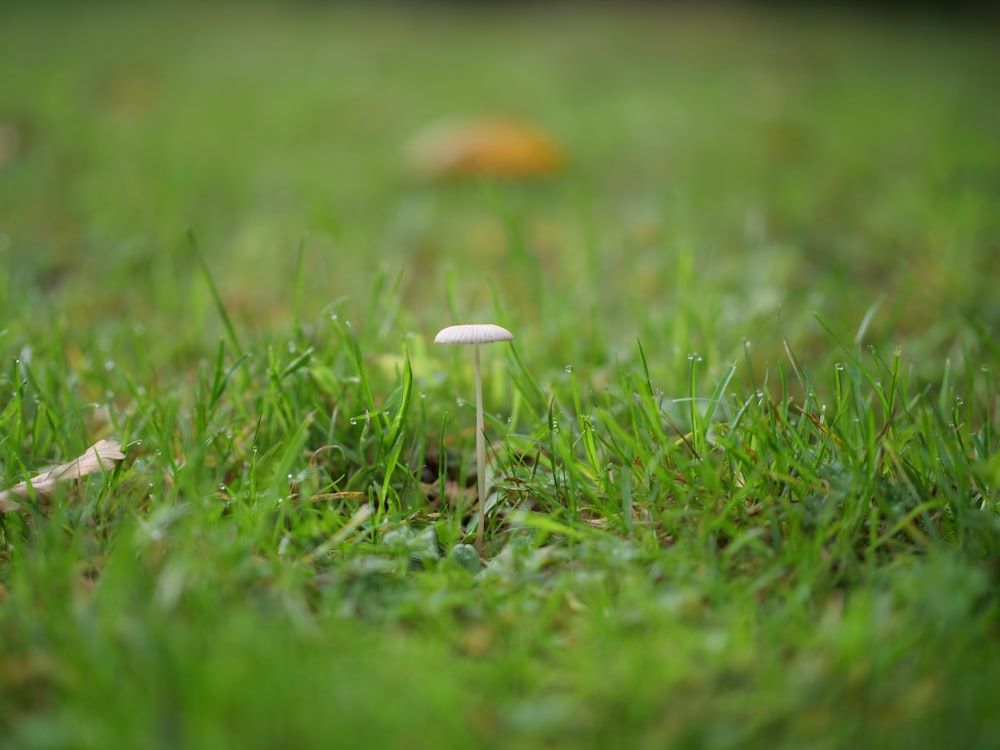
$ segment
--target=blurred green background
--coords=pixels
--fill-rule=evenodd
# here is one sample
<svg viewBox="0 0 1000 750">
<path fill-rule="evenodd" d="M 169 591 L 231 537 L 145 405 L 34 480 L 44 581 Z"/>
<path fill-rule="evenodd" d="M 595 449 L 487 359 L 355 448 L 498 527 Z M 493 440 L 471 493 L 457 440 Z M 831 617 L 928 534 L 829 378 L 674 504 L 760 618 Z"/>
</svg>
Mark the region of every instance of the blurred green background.
<svg viewBox="0 0 1000 750">
<path fill-rule="evenodd" d="M 490 279 L 505 310 L 520 326 L 575 317 L 591 335 L 591 345 L 542 340 L 542 349 L 581 362 L 603 359 L 639 336 L 664 337 L 683 308 L 700 320 L 706 335 L 690 344 L 726 355 L 750 336 L 764 359 L 781 356 L 780 339 L 789 338 L 809 358 L 831 348 L 811 316 L 855 326 L 875 301 L 885 299 L 871 329 L 872 341 L 908 344 L 917 358 L 966 357 L 983 339 L 968 335 L 967 317 L 989 330 L 999 322 L 1000 160 L 997 35 L 989 25 L 812 8 L 651 6 L 336 5 L 45 4 L 8 8 L 0 27 L 0 270 L 7 317 L 29 313 L 30 325 L 65 327 L 71 340 L 83 326 L 101 326 L 105 341 L 127 340 L 141 324 L 176 367 L 213 346 L 221 333 L 184 232 L 192 230 L 234 320 L 259 331 L 288 323 L 300 242 L 306 264 L 305 317 L 317 314 L 333 301 L 360 325 L 378 269 L 398 282 L 399 310 L 386 336 L 448 324 L 445 274 L 455 273 L 458 308 L 471 319 L 491 317 Z M 565 145 L 570 166 L 556 178 L 517 183 L 427 182 L 408 174 L 402 153 L 411 136 L 443 117 L 495 114 L 525 118 L 548 130 Z"/>
</svg>

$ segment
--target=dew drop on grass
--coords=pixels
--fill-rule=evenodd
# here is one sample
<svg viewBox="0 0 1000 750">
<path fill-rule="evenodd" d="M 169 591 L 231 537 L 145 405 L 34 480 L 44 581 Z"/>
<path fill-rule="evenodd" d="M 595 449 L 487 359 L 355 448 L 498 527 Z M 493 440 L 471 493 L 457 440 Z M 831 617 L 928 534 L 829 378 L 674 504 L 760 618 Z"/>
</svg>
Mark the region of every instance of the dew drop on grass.
<svg viewBox="0 0 1000 750">
<path fill-rule="evenodd" d="M 742 339 L 743 346 L 748 349 L 752 346 L 751 340 L 747 337 L 745 335 Z"/>
<path fill-rule="evenodd" d="M 989 369 L 988 365 L 984 364 L 980 367 L 981 372 L 985 373 L 989 373 Z"/>
<path fill-rule="evenodd" d="M 426 399 L 426 393 L 422 392 L 418 396 L 422 399 Z"/>
<path fill-rule="evenodd" d="M 963 406 L 964 404 L 964 400 L 960 397 L 956 397 L 955 400 L 955 405 L 958 406 Z"/>
<path fill-rule="evenodd" d="M 330 316 L 330 320 L 333 321 L 337 321 L 339 317 L 337 313 L 331 313 Z"/>
<path fill-rule="evenodd" d="M 104 369 L 107 371 L 111 371 L 111 370 L 115 369 L 115 365 L 114 361 L 109 359 L 105 361 L 104 365 Z"/>
<path fill-rule="evenodd" d="M 461 398 L 456 398 L 456 403 L 458 407 L 463 407 L 465 403 L 463 399 Z"/>
<path fill-rule="evenodd" d="M 570 364 L 566 364 L 568 365 L 565 365 L 564 369 L 566 373 L 572 373 L 573 371 L 573 366 Z"/>
<path fill-rule="evenodd" d="M 351 425 L 357 425 L 358 420 L 354 417 L 351 417 L 349 421 Z"/>
<path fill-rule="evenodd" d="M 844 363 L 838 361 L 835 365 L 835 369 L 839 371 L 844 371 L 845 367 Z"/>
</svg>

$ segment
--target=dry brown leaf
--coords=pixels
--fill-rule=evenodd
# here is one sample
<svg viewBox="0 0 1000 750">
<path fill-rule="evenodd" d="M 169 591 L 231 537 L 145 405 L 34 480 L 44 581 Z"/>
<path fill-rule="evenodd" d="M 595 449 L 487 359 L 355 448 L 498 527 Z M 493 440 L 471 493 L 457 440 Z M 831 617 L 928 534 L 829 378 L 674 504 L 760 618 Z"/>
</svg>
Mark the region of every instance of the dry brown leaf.
<svg viewBox="0 0 1000 750">
<path fill-rule="evenodd" d="M 407 146 L 408 160 L 416 173 L 423 178 L 458 177 L 484 177 L 503 178 L 548 177 L 560 171 L 565 161 L 563 149 L 555 139 L 536 126 L 515 120 L 498 118 L 464 121 L 445 121 L 434 124 L 417 134 Z"/>
<path fill-rule="evenodd" d="M 98 441 L 77 458 L 31 478 L 27 482 L 22 482 L 0 493 L 0 513 L 6 513 L 20 509 L 21 505 L 10 497 L 14 496 L 29 500 L 32 494 L 44 496 L 51 494 L 58 482 L 78 479 L 84 476 L 113 468 L 114 462 L 126 458 L 118 441 L 111 439 Z"/>
</svg>

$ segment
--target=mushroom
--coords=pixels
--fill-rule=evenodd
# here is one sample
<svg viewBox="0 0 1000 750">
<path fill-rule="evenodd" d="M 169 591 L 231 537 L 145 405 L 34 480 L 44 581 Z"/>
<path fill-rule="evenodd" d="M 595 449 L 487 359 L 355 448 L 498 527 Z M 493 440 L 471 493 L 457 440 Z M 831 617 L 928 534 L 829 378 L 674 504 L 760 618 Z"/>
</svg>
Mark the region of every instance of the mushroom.
<svg viewBox="0 0 1000 750">
<path fill-rule="evenodd" d="M 476 420 L 476 439 L 478 486 L 478 495 L 480 511 L 476 540 L 476 548 L 482 551 L 484 543 L 485 515 L 485 446 L 482 389 L 480 358 L 480 344 L 513 340 L 512 333 L 502 327 L 492 324 L 474 324 L 470 325 L 455 325 L 444 328 L 435 336 L 435 343 L 452 345 L 473 344 L 475 350 Z"/>
</svg>

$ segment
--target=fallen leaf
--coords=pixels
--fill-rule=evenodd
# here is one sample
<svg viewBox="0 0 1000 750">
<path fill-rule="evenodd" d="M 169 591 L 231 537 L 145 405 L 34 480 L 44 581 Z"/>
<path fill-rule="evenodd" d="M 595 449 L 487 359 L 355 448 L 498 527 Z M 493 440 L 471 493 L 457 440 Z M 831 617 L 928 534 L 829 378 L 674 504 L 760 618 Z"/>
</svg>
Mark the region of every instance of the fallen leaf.
<svg viewBox="0 0 1000 750">
<path fill-rule="evenodd" d="M 19 503 L 11 499 L 13 495 L 27 500 L 33 495 L 45 496 L 52 493 L 57 483 L 80 478 L 87 475 L 113 468 L 114 462 L 126 458 L 118 441 L 112 439 L 99 441 L 77 458 L 31 478 L 0 493 L 0 513 L 6 513 L 22 508 Z"/>
<path fill-rule="evenodd" d="M 417 175 L 426 179 L 449 177 L 488 177 L 510 179 L 530 177 L 549 177 L 559 172 L 565 164 L 564 150 L 554 138 L 533 124 L 504 118 L 472 120 L 451 120 L 435 123 L 420 132 L 411 140 L 406 149 L 408 161 Z"/>
</svg>

